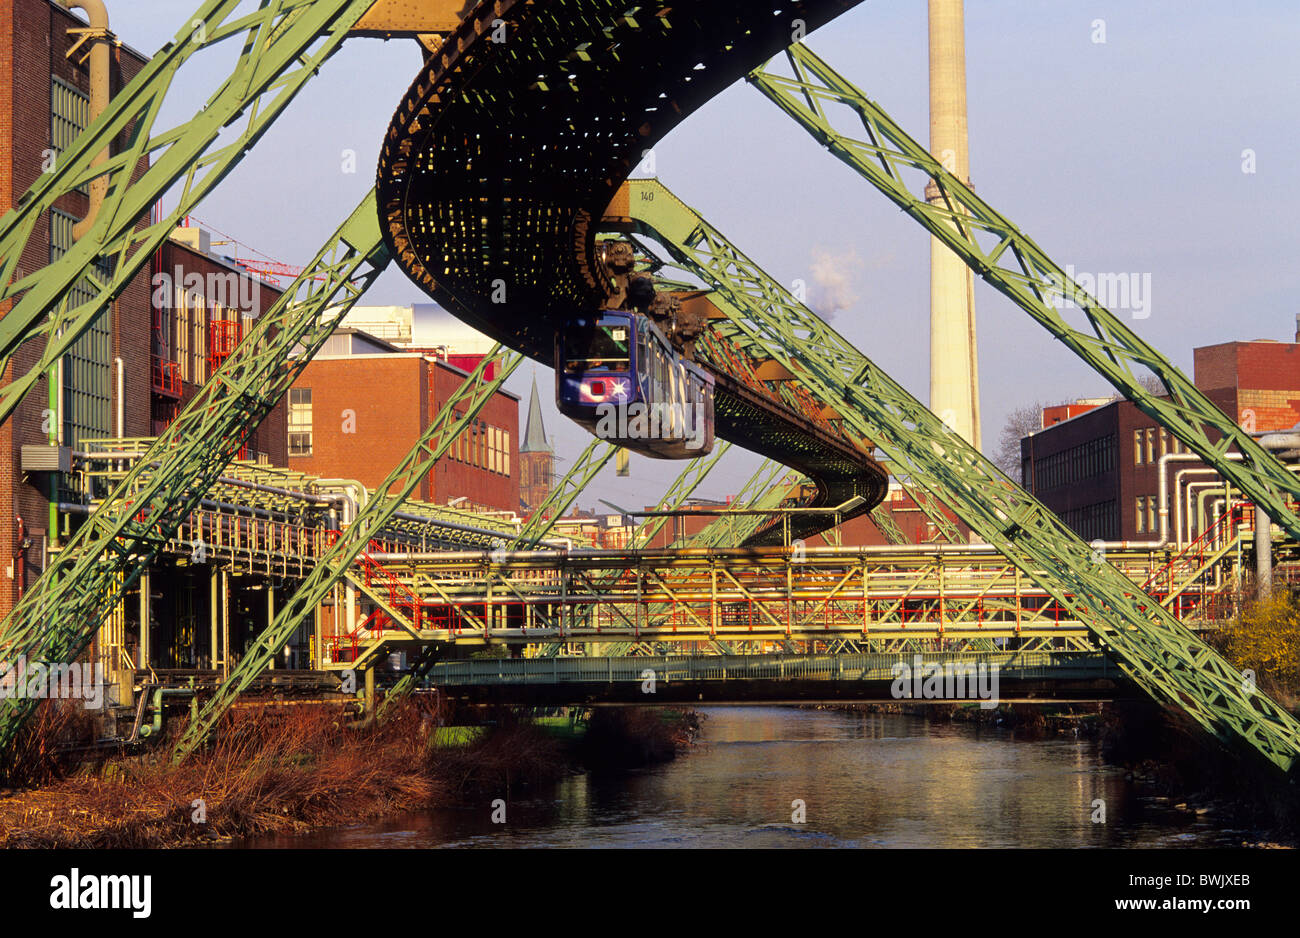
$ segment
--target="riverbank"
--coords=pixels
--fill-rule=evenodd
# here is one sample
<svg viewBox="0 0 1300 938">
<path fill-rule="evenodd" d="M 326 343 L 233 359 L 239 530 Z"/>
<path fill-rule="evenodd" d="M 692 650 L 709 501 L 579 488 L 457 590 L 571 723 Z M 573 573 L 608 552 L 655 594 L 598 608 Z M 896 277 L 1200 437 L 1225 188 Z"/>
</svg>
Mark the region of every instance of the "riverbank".
<svg viewBox="0 0 1300 938">
<path fill-rule="evenodd" d="M 512 796 L 501 814 L 490 794 L 368 823 L 349 823 L 299 836 L 254 838 L 233 843 L 237 848 L 416 848 L 486 849 L 607 848 L 652 849 L 965 848 L 1239 848 L 1260 843 L 1263 833 L 1238 827 L 1213 814 L 1198 815 L 1143 798 L 1125 772 L 1102 761 L 1099 741 L 1062 733 L 1030 741 L 1017 732 L 958 721 L 931 722 L 899 713 L 853 713 L 786 706 L 704 706 L 701 741 L 687 756 L 642 769 L 578 772 Z M 1106 804 L 1105 819 L 1097 819 L 1097 801 Z"/>
<path fill-rule="evenodd" d="M 0 794 L 0 848 L 148 848 L 205 845 L 253 835 L 300 832 L 456 803 L 486 792 L 508 798 L 515 791 L 563 778 L 591 757 L 584 744 L 592 729 L 569 738 L 502 710 L 497 723 L 453 745 L 434 745 L 436 726 L 430 715 L 414 703 L 405 705 L 379 728 L 348 729 L 336 708 L 294 708 L 291 712 L 247 711 L 231 715 L 212 747 L 179 766 L 170 765 L 165 741 L 149 752 L 106 758 L 71 767 L 45 757 L 39 769 L 48 777 Z M 630 710 L 627 715 L 593 720 L 600 738 L 615 751 L 652 760 L 670 759 L 689 741 L 698 722 L 692 713 L 659 714 L 650 720 Z M 28 740 L 27 748 L 46 754 L 50 747 Z"/>
</svg>

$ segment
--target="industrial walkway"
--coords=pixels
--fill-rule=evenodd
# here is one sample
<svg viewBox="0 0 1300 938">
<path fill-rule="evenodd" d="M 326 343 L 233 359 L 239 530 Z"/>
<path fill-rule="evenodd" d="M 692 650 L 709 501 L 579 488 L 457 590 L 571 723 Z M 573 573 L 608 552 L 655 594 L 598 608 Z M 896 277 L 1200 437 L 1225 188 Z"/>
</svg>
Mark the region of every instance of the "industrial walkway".
<svg viewBox="0 0 1300 938">
<path fill-rule="evenodd" d="M 1080 701 L 1135 697 L 1141 693 L 1099 652 L 1039 652 L 933 653 L 891 654 L 675 656 L 468 660 L 439 663 L 430 670 L 430 680 L 445 698 L 466 702 L 550 706 L 613 703 L 648 706 L 682 703 L 853 701 L 933 702 L 940 703 L 983 701 L 987 707 L 1018 701 Z"/>
</svg>

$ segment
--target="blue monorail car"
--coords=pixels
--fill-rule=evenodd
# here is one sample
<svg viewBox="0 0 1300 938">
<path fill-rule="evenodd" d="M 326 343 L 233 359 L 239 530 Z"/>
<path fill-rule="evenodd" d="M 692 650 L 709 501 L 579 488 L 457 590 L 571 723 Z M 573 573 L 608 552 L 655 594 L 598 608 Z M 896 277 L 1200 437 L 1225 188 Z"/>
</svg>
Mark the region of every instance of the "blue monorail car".
<svg viewBox="0 0 1300 938">
<path fill-rule="evenodd" d="M 645 315 L 620 311 L 603 311 L 595 315 L 568 319 L 556 340 L 557 405 L 560 411 L 599 437 L 648 456 L 670 459 L 694 458 L 710 453 L 714 439 L 714 376 L 678 354 L 656 325 Z"/>
</svg>

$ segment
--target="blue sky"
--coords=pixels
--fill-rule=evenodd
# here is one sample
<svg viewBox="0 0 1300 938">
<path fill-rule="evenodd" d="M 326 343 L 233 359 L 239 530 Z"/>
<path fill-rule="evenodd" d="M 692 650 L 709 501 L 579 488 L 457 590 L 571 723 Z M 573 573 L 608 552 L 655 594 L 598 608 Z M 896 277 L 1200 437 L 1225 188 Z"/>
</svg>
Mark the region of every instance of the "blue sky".
<svg viewBox="0 0 1300 938">
<path fill-rule="evenodd" d="M 1151 315 L 1131 325 L 1190 374 L 1194 346 L 1255 338 L 1292 339 L 1297 311 L 1297 175 L 1300 147 L 1299 9 L 1285 2 L 1099 2 L 1095 0 L 988 0 L 966 4 L 971 177 L 977 191 L 1061 264 L 1083 271 L 1151 274 Z M 928 240 L 924 232 L 743 82 L 714 99 L 658 146 L 658 177 L 781 281 L 815 280 L 829 257 L 843 278 L 834 325 L 923 401 L 928 389 Z M 286 263 L 304 263 L 367 191 L 382 135 L 421 59 L 413 41 L 352 40 L 333 58 L 241 165 L 194 214 L 204 222 Z M 810 37 L 809 44 L 923 142 L 928 139 L 925 0 L 869 0 Z M 976 282 L 984 446 L 991 453 L 1008 411 L 1027 403 L 1107 394 L 1110 388 L 1000 294 Z M 134 0 L 109 5 L 114 29 L 123 41 L 150 54 L 175 34 L 190 3 Z M 628 506 L 654 502 L 680 466 L 634 456 L 630 479 L 614 479 L 612 468 L 595 481 L 579 504 L 595 508 L 598 496 Z M 225 53 L 213 53 L 210 62 L 180 73 L 163 118 L 182 119 L 213 90 Z M 699 491 L 717 497 L 735 491 L 758 460 L 733 452 Z M 363 303 L 406 304 L 427 299 L 394 268 L 384 275 Z M 548 428 L 561 456 L 575 457 L 589 438 L 546 402 Z M 545 395 L 551 386 L 550 370 L 528 363 L 509 385 L 525 399 L 534 370 Z M 356 151 L 357 172 L 342 173 L 344 150 Z M 1255 151 L 1255 173 L 1242 173 L 1242 150 Z M 1092 42 L 1098 19 L 1105 21 L 1106 43 Z"/>
</svg>

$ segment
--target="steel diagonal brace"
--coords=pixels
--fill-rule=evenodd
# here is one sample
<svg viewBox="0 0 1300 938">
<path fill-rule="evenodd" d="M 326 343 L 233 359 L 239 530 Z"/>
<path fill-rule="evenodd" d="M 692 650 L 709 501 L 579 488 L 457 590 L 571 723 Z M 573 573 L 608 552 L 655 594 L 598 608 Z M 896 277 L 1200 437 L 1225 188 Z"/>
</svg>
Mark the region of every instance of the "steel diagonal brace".
<svg viewBox="0 0 1300 938">
<path fill-rule="evenodd" d="M 731 442 L 721 442 L 710 456 L 696 458 L 689 461 L 686 466 L 662 497 L 656 506 L 655 512 L 674 512 L 681 508 L 731 446 Z M 668 520 L 669 515 L 653 515 L 647 517 L 637 526 L 627 548 L 634 550 L 641 549 L 653 541 Z"/>
<path fill-rule="evenodd" d="M 485 380 L 485 370 L 498 354 L 501 346 L 496 346 L 450 397 L 405 458 L 376 489 L 376 497 L 371 499 L 320 560 L 266 629 L 185 730 L 173 754 L 173 762 L 182 762 L 206 738 L 233 702 L 271 662 L 316 607 L 326 599 L 351 566 L 445 453 L 461 430 L 473 421 L 523 359 L 517 352 L 506 353 L 493 380 Z"/>
<path fill-rule="evenodd" d="M 9 364 L 17 347 L 41 332 L 46 340 L 38 361 L 0 390 L 0 422 L 88 328 L 155 253 L 186 214 L 234 168 L 341 43 L 374 0 L 265 0 L 258 10 L 230 22 L 241 0 L 209 0 L 71 145 L 0 222 L 0 301 L 17 301 L 0 322 L 0 363 Z M 25 276 L 19 266 L 40 218 L 66 194 L 107 174 L 107 195 L 91 228 L 59 261 Z M 187 60 L 231 37 L 245 36 L 243 48 L 232 73 L 189 122 L 154 135 L 154 125 L 172 80 Z M 185 179 L 175 208 L 157 221 L 136 230 L 160 197 Z M 205 157 L 224 127 L 248 113 L 248 124 L 236 141 Z M 127 146 L 106 162 L 96 164 L 96 156 L 125 135 Z M 74 288 L 89 281 L 94 298 L 71 307 Z M 93 272 L 100 259 L 112 259 L 110 275 L 99 279 Z M 156 159 L 134 183 L 131 178 L 150 155 Z"/>
<path fill-rule="evenodd" d="M 616 454 L 618 446 L 594 438 L 570 470 L 532 514 L 512 543 L 509 549 L 522 549 L 535 546 L 547 535 L 595 476 Z"/>
<path fill-rule="evenodd" d="M 255 427 L 264 419 L 334 330 L 338 319 L 321 317 L 327 308 L 347 312 L 390 261 L 379 231 L 374 193 L 370 193 L 272 308 L 259 318 L 246 337 L 167 429 L 135 463 L 0 624 L 0 660 L 71 662 L 88 645 L 96 630 L 195 508 Z M 6 745 L 35 704 L 30 698 L 0 700 L 0 745 Z"/>
<path fill-rule="evenodd" d="M 849 428 L 874 442 L 914 481 L 956 511 L 961 519 L 1095 633 L 1129 676 L 1157 700 L 1184 713 L 1225 744 L 1255 752 L 1283 770 L 1290 770 L 1300 753 L 1300 722 L 1264 694 L 1109 563 L 1096 563 L 1091 549 L 1053 513 L 1013 482 L 892 379 L 786 291 L 655 179 L 630 181 L 632 189 L 653 190 L 646 199 L 633 191 L 630 203 L 640 232 L 655 238 L 716 292 L 726 319 L 715 321 L 715 327 L 744 333 L 798 377 L 821 402 L 834 405 Z"/>
<path fill-rule="evenodd" d="M 366 578 L 350 568 L 344 578 L 354 585 L 356 589 L 378 606 L 381 611 L 390 618 L 404 631 L 413 638 L 419 639 L 420 635 L 415 629 L 414 624 L 391 604 L 381 591 L 366 582 Z"/>
<path fill-rule="evenodd" d="M 732 444 L 723 442 L 710 457 L 701 457 L 691 461 L 661 500 L 656 510 L 672 510 L 681 507 Z M 705 541 L 711 546 L 719 546 L 719 542 L 727 541 L 727 546 L 734 546 L 744 540 L 753 531 L 747 531 L 734 538 L 732 530 L 723 530 L 721 526 L 727 518 L 718 518 L 685 542 L 693 547 Z M 784 469 L 770 460 L 765 460 L 753 477 L 743 486 L 736 498 L 737 503 L 742 503 L 753 492 L 762 493 L 774 475 Z M 653 540 L 667 520 L 667 516 L 650 516 L 638 527 L 631 543 L 632 549 L 640 549 Z M 668 611 L 668 604 L 657 604 L 647 607 L 645 622 L 649 625 Z M 555 657 L 560 651 L 559 643 L 547 643 L 539 652 L 538 657 Z M 605 580 L 605 585 L 616 581 L 619 574 L 613 574 Z M 675 542 L 673 546 L 683 546 Z"/>
<path fill-rule="evenodd" d="M 780 77 L 763 68 L 750 74 L 749 81 L 821 143 L 957 254 L 977 274 L 1008 297 L 1145 412 L 1189 446 L 1295 538 L 1300 540 L 1300 519 L 1288 508 L 1287 499 L 1300 500 L 1300 481 L 1200 391 L 1181 371 L 1081 288 L 1031 240 L 942 165 L 871 100 L 801 43 L 786 51 L 795 78 Z M 857 117 L 868 139 L 857 140 L 834 129 L 823 104 L 831 103 Z M 920 170 L 938 190 L 943 204 L 934 205 L 908 189 L 903 178 L 906 170 Z M 1078 306 L 1093 334 L 1073 329 L 1059 311 L 1067 304 Z M 1168 398 L 1147 392 L 1134 372 L 1144 368 L 1156 375 L 1168 393 Z M 1242 454 L 1240 461 L 1225 458 L 1232 448 Z"/>
</svg>

